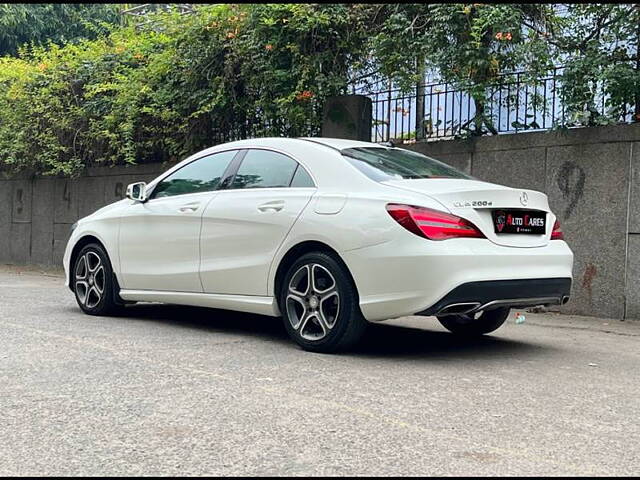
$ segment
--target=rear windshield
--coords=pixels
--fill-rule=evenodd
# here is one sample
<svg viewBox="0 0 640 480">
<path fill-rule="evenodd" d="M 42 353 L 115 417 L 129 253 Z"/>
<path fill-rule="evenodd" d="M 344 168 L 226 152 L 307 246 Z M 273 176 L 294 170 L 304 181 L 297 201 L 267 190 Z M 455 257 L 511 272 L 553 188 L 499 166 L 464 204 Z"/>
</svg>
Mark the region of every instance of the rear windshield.
<svg viewBox="0 0 640 480">
<path fill-rule="evenodd" d="M 418 153 L 403 149 L 370 147 L 342 149 L 341 152 L 349 162 L 368 177 L 379 182 L 390 180 L 438 178 L 472 179 L 472 177 L 442 162 Z"/>
</svg>

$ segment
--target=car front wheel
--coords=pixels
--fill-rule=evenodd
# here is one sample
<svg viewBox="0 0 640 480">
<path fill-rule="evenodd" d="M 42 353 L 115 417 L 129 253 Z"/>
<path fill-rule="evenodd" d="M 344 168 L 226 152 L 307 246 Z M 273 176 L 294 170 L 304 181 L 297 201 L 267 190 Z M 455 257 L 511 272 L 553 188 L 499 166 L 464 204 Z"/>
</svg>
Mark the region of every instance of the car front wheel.
<svg viewBox="0 0 640 480">
<path fill-rule="evenodd" d="M 290 267 L 285 276 L 279 299 L 285 327 L 290 337 L 305 350 L 328 353 L 344 350 L 354 345 L 361 338 L 368 324 L 360 312 L 357 290 L 348 272 L 341 262 L 332 255 L 324 252 L 306 253 Z"/>
<path fill-rule="evenodd" d="M 73 286 L 77 303 L 84 312 L 91 315 L 106 315 L 114 313 L 118 310 L 119 306 L 115 299 L 112 268 L 107 254 L 101 245 L 93 243 L 84 246 L 77 256 L 72 271 Z"/>
<path fill-rule="evenodd" d="M 470 336 L 477 336 L 489 333 L 495 331 L 504 323 L 508 317 L 510 310 L 509 308 L 498 308 L 492 310 L 480 312 L 480 313 L 468 315 L 449 315 L 437 317 L 441 324 L 451 332 L 459 335 Z"/>
</svg>

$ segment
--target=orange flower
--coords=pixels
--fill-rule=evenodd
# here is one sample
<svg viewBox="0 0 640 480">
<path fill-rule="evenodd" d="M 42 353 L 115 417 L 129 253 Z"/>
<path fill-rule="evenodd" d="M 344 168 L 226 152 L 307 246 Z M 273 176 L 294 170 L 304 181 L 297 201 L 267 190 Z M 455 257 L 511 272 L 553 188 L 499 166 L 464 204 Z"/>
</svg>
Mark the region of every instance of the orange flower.
<svg viewBox="0 0 640 480">
<path fill-rule="evenodd" d="M 268 51 L 272 51 L 274 47 L 273 46 L 272 44 L 267 44 L 266 43 L 265 48 Z"/>
<path fill-rule="evenodd" d="M 144 58 L 144 56 L 142 54 L 138 53 L 134 54 L 133 56 L 136 60 L 140 60 Z"/>
<path fill-rule="evenodd" d="M 305 100 L 311 99 L 314 95 L 313 92 L 306 90 L 304 90 L 296 95 L 296 99 L 300 101 Z"/>
<path fill-rule="evenodd" d="M 507 40 L 511 40 L 512 38 L 512 36 L 510 32 L 507 32 L 505 36 L 505 37 Z"/>
<path fill-rule="evenodd" d="M 115 51 L 116 53 L 120 53 L 124 52 L 125 48 L 123 46 L 120 46 L 116 47 Z"/>
<path fill-rule="evenodd" d="M 230 39 L 231 39 L 235 38 L 236 34 L 233 32 L 228 32 L 227 34 L 227 38 Z"/>
<path fill-rule="evenodd" d="M 497 40 L 501 40 L 503 35 L 502 32 L 497 32 L 499 33 L 496 33 L 495 37 Z"/>
<path fill-rule="evenodd" d="M 41 71 L 43 71 L 47 68 L 47 64 L 45 63 L 39 63 L 38 65 L 38 69 Z"/>
</svg>

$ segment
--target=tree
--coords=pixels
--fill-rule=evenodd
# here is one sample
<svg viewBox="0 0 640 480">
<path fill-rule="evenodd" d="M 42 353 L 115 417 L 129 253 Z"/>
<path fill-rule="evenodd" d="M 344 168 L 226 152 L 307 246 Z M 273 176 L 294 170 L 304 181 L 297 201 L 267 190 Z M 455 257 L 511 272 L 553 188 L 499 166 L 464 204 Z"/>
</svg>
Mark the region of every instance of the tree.
<svg viewBox="0 0 640 480">
<path fill-rule="evenodd" d="M 554 14 L 547 17 L 543 30 L 537 30 L 538 34 L 546 38 L 552 55 L 565 66 L 562 82 L 562 93 L 569 124 L 590 126 L 625 121 L 635 113 L 634 120 L 640 122 L 640 53 L 640 6 L 632 4 L 560 4 L 555 6 Z M 605 109 L 599 106 L 604 103 Z"/>
<path fill-rule="evenodd" d="M 465 126 L 472 135 L 482 135 L 488 131 L 497 133 L 485 109 L 489 86 L 499 84 L 502 78 L 499 74 L 525 67 L 534 75 L 550 68 L 551 62 L 545 40 L 522 27 L 525 20 L 537 25 L 544 16 L 546 7 L 542 5 L 514 4 L 475 4 L 400 4 L 389 6 L 389 11 L 373 39 L 374 55 L 380 63 L 381 74 L 395 80 L 401 88 L 408 90 L 414 88 L 415 83 L 424 79 L 416 77 L 415 57 L 426 59 L 427 67 L 437 72 L 442 80 L 469 94 L 475 103 L 475 114 L 471 125 Z"/>
<path fill-rule="evenodd" d="M 537 79 L 555 66 L 565 66 L 560 79 L 562 101 L 571 125 L 595 125 L 629 120 L 635 110 L 635 121 L 640 121 L 640 6 L 631 4 L 505 4 L 461 3 L 457 4 L 402 4 L 378 6 L 372 18 L 383 19 L 373 23 L 371 49 L 377 68 L 370 69 L 381 77 L 392 79 L 402 90 L 411 91 L 423 79 L 415 63 L 417 58 L 424 58 L 429 69 L 457 89 L 468 93 L 475 104 L 475 116 L 467 129 L 471 136 L 497 132 L 485 110 L 490 87 L 499 87 L 508 76 L 502 75 L 519 69 L 528 73 L 519 78 L 523 85 L 534 86 Z M 529 97 L 530 102 L 540 102 L 539 94 Z M 605 111 L 600 107 L 604 100 Z"/>
<path fill-rule="evenodd" d="M 137 26 L 100 23 L 118 8 L 101 5 L 0 5 L 1 40 L 6 51 L 18 51 L 18 55 L 0 57 L 0 169 L 28 170 L 48 174 L 77 175 L 86 165 L 136 163 L 179 159 L 207 146 L 238 138 L 261 136 L 304 136 L 318 134 L 325 99 L 369 78 L 391 80 L 408 92 L 424 79 L 419 67 L 424 64 L 456 89 L 467 93 L 475 104 L 475 116 L 457 129 L 474 136 L 496 131 L 488 108 L 492 88 L 504 81 L 507 73 L 517 69 L 530 71 L 520 81 L 531 82 L 558 62 L 566 64 L 561 93 L 575 125 L 591 125 L 620 121 L 640 99 L 639 63 L 640 9 L 633 5 L 568 5 L 563 8 L 549 4 L 229 4 L 199 5 L 190 16 L 169 11 L 149 14 L 149 21 Z M 606 111 L 597 108 L 604 97 Z M 33 45 L 17 47 L 26 40 Z"/>
<path fill-rule="evenodd" d="M 344 92 L 350 67 L 360 60 L 367 37 L 367 26 L 359 10 L 349 5 L 303 4 L 218 4 L 199 6 L 191 16 L 166 11 L 152 14 L 144 25 L 117 27 L 93 40 L 25 49 L 18 57 L 0 57 L 0 165 L 7 170 L 30 170 L 46 174 L 77 175 L 85 165 L 136 163 L 182 159 L 195 151 L 229 140 L 257 136 L 305 136 L 318 134 L 324 98 Z"/>
<path fill-rule="evenodd" d="M 116 24 L 120 21 L 119 14 L 120 6 L 112 4 L 51 4 L 0 4 L 0 55 L 15 55 L 20 47 L 25 44 L 44 45 L 48 42 L 59 43 L 81 39 L 94 38 L 100 33 L 106 30 L 104 23 L 111 24 Z"/>
</svg>

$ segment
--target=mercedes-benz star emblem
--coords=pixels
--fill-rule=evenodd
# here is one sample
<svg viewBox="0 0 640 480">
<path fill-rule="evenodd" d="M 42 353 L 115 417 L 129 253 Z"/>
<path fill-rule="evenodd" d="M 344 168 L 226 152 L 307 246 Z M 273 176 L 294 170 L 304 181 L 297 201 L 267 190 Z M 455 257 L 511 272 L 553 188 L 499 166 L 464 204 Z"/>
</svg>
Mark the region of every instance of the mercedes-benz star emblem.
<svg viewBox="0 0 640 480">
<path fill-rule="evenodd" d="M 528 202 L 528 195 L 526 192 L 522 192 L 522 193 L 520 196 L 520 202 L 523 206 L 527 206 Z"/>
</svg>

